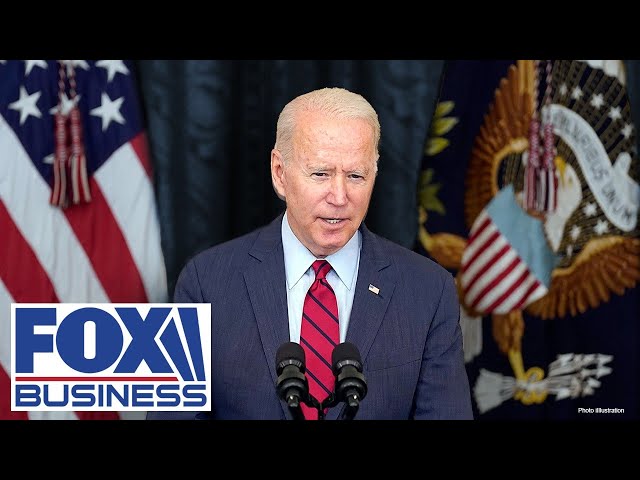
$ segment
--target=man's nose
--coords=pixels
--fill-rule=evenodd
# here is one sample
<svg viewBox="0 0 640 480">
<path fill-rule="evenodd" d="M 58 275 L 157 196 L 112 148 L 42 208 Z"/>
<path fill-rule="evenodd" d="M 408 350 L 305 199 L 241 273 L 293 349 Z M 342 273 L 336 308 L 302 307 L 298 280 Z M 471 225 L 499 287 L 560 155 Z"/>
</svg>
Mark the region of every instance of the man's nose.
<svg viewBox="0 0 640 480">
<path fill-rule="evenodd" d="M 327 197 L 328 202 L 334 205 L 341 206 L 347 203 L 347 190 L 346 179 L 339 175 L 335 175 L 332 180 L 329 193 Z"/>
</svg>

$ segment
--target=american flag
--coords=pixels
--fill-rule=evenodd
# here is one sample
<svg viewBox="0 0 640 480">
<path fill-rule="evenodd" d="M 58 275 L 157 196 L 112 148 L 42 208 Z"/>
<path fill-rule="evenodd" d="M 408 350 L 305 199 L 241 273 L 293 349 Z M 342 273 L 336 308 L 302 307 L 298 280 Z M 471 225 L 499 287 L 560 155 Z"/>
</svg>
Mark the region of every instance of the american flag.
<svg viewBox="0 0 640 480">
<path fill-rule="evenodd" d="M 94 419 L 140 418 L 139 412 L 131 417 L 116 412 L 10 412 L 10 303 L 27 302 L 167 302 L 166 277 L 146 138 L 132 62 L 120 60 L 0 60 L 0 236 L 2 243 L 0 250 L 0 419 L 37 419 L 41 418 Z M 56 144 L 61 158 L 69 159 L 82 148 L 86 162 L 86 175 L 84 183 L 79 162 L 57 184 L 67 193 L 66 206 L 56 205 L 52 193 L 56 181 L 54 166 L 64 165 L 56 161 Z M 72 119 L 77 105 L 81 135 L 73 141 Z M 67 126 L 65 131 L 56 128 L 56 113 L 62 113 Z M 55 142 L 55 134 L 68 133 L 68 142 Z M 79 201 L 75 204 L 73 186 L 80 189 Z M 88 195 L 83 199 L 83 186 L 88 188 Z"/>
<path fill-rule="evenodd" d="M 472 226 L 469 239 L 462 256 L 461 275 L 462 296 L 466 305 L 476 312 L 486 314 L 491 313 L 506 314 L 515 309 L 523 309 L 529 304 L 545 295 L 548 291 L 551 279 L 551 272 L 558 260 L 546 243 L 542 222 L 526 214 L 518 204 L 511 184 L 501 190 L 478 216 Z"/>
</svg>

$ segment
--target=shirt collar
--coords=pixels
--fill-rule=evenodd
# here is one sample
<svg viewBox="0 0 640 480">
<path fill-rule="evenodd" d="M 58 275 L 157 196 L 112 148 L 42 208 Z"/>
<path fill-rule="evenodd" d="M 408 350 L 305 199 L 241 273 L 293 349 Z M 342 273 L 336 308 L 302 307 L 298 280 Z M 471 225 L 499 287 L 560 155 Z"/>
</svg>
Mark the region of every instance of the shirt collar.
<svg viewBox="0 0 640 480">
<path fill-rule="evenodd" d="M 284 253 L 285 269 L 288 289 L 293 288 L 311 266 L 316 258 L 300 241 L 292 231 L 288 221 L 287 212 L 283 216 L 281 232 Z M 361 245 L 361 234 L 358 229 L 347 244 L 335 253 L 324 258 L 329 262 L 341 281 L 350 291 L 355 283 L 355 274 L 358 262 Z"/>
</svg>

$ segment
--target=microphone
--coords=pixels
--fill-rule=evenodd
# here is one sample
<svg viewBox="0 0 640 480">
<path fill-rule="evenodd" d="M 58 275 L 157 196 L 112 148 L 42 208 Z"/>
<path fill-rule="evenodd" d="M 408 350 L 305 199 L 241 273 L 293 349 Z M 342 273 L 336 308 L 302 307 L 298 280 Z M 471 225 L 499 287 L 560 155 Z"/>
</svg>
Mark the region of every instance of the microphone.
<svg viewBox="0 0 640 480">
<path fill-rule="evenodd" d="M 336 377 L 335 388 L 335 402 L 345 401 L 346 407 L 343 413 L 342 419 L 352 420 L 357 412 L 359 407 L 360 402 L 364 399 L 367 393 L 367 387 L 365 378 L 362 372 L 362 363 L 360 354 L 357 348 L 353 343 L 345 342 L 336 346 L 332 353 L 332 366 L 333 372 Z"/>
<path fill-rule="evenodd" d="M 292 342 L 288 342 L 281 345 L 276 354 L 276 370 L 278 376 L 276 386 L 277 392 L 280 398 L 286 401 L 294 419 L 299 420 L 304 420 L 304 416 L 301 409 L 301 402 L 304 402 L 308 396 L 308 381 L 304 374 L 305 370 L 305 353 L 302 347 L 298 343 Z"/>
</svg>

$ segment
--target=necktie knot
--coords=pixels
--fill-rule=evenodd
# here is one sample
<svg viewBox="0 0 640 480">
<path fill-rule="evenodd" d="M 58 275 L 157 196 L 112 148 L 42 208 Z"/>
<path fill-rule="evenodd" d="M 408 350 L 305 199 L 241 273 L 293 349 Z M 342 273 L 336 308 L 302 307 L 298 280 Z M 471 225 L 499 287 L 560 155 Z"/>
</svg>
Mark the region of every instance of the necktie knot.
<svg viewBox="0 0 640 480">
<path fill-rule="evenodd" d="M 312 264 L 312 268 L 313 268 L 316 275 L 316 280 L 323 280 L 331 269 L 331 265 L 325 260 L 317 260 Z"/>
</svg>

